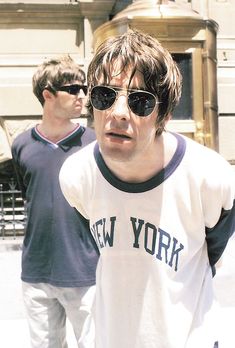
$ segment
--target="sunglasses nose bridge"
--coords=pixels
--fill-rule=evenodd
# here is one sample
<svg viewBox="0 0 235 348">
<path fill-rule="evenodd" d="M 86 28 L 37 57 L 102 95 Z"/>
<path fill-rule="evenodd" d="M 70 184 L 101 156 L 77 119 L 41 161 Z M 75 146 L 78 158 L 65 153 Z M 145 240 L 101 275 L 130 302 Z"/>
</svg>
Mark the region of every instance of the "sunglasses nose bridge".
<svg viewBox="0 0 235 348">
<path fill-rule="evenodd" d="M 83 89 L 81 87 L 76 94 L 77 97 L 81 98 L 85 98 L 86 96 L 86 95 Z"/>
</svg>

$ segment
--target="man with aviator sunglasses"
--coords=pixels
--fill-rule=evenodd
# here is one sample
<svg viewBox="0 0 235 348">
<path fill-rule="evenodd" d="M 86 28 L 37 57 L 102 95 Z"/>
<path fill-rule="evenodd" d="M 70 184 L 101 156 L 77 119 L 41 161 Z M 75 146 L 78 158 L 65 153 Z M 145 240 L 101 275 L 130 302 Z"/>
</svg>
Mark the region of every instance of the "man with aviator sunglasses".
<svg viewBox="0 0 235 348">
<path fill-rule="evenodd" d="M 180 71 L 167 50 L 152 36 L 130 29 L 126 34 L 106 39 L 97 50 L 88 68 L 88 86 L 89 90 L 88 109 L 93 117 L 97 140 L 78 153 L 72 155 L 65 161 L 60 172 L 61 188 L 68 202 L 90 221 L 90 228 L 100 252 L 97 270 L 96 311 L 96 348 L 209 348 L 218 347 L 219 330 L 217 326 L 216 305 L 213 294 L 213 278 L 216 264 L 222 254 L 235 227 L 234 201 L 235 195 L 234 174 L 230 165 L 217 153 L 182 135 L 167 131 L 167 122 L 180 98 L 182 81 Z"/>
<path fill-rule="evenodd" d="M 15 140 L 12 147 L 12 152 L 20 187 L 26 201 L 27 215 L 27 223 L 22 255 L 22 266 L 23 296 L 30 330 L 31 348 L 67 348 L 66 335 L 66 318 L 70 319 L 79 348 L 94 348 L 94 325 L 91 314 L 95 291 L 95 273 L 98 257 L 98 250 L 89 231 L 88 222 L 75 209 L 71 208 L 62 194 L 59 184 L 58 175 L 62 164 L 68 156 L 84 147 L 95 139 L 94 131 L 71 120 L 81 115 L 84 99 L 88 88 L 84 85 L 85 79 L 85 74 L 69 55 L 50 59 L 42 63 L 37 69 L 33 77 L 33 91 L 43 108 L 43 114 L 41 123 L 21 134 Z"/>
</svg>

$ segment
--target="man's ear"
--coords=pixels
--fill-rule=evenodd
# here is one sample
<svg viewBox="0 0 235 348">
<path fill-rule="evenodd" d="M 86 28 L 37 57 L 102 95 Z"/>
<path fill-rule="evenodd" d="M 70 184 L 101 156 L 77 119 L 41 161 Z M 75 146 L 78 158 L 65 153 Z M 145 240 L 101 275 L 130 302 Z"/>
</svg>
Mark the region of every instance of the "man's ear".
<svg viewBox="0 0 235 348">
<path fill-rule="evenodd" d="M 46 89 L 44 89 L 42 93 L 43 97 L 45 101 L 48 100 L 52 99 L 54 96 L 54 95 L 50 90 Z"/>
</svg>

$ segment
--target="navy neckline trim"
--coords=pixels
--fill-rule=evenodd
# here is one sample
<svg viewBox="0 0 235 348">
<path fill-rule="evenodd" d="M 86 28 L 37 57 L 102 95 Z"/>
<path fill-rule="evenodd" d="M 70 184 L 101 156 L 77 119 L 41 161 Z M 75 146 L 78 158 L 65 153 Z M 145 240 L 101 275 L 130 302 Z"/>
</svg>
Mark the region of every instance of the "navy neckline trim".
<svg viewBox="0 0 235 348">
<path fill-rule="evenodd" d="M 80 125 L 73 133 L 64 138 L 60 141 L 59 141 L 55 144 L 51 142 L 45 138 L 41 136 L 40 137 L 40 133 L 36 131 L 36 127 L 32 128 L 32 134 L 34 137 L 36 139 L 46 144 L 51 144 L 56 145 L 59 147 L 68 146 L 73 144 L 73 140 L 76 138 L 81 137 L 82 135 L 85 131 L 85 127 L 84 127 Z"/>
<path fill-rule="evenodd" d="M 121 180 L 114 175 L 109 169 L 105 163 L 102 156 L 100 152 L 98 143 L 95 144 L 94 150 L 94 154 L 95 160 L 99 169 L 103 176 L 111 185 L 120 190 L 125 192 L 134 193 L 139 193 L 151 190 L 158 186 L 162 183 L 173 174 L 181 162 L 184 156 L 186 149 L 186 142 L 184 138 L 178 134 L 172 133 L 176 137 L 177 141 L 177 147 L 175 152 L 172 158 L 166 167 L 164 168 L 158 173 L 147 181 L 140 183 L 128 183 Z"/>
</svg>

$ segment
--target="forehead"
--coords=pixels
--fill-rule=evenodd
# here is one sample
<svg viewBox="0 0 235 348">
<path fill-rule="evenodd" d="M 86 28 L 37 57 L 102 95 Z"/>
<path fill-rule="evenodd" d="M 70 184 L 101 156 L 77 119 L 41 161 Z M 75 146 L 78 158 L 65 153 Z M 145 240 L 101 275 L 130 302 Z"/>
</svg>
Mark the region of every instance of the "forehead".
<svg viewBox="0 0 235 348">
<path fill-rule="evenodd" d="M 64 82 L 65 87 L 67 85 L 72 85 L 76 84 L 81 85 L 82 83 L 82 81 L 77 79 L 78 80 L 70 80 L 68 83 L 68 80 L 65 84 Z"/>
<path fill-rule="evenodd" d="M 144 88 L 145 86 L 143 74 L 138 70 L 134 71 L 134 68 L 130 65 L 123 67 L 120 62 L 121 61 L 116 60 L 110 64 L 107 70 L 108 70 L 108 81 L 105 81 L 104 76 L 100 77 L 99 83 L 105 84 L 109 84 L 115 86 L 119 86 L 133 88 Z"/>
</svg>

